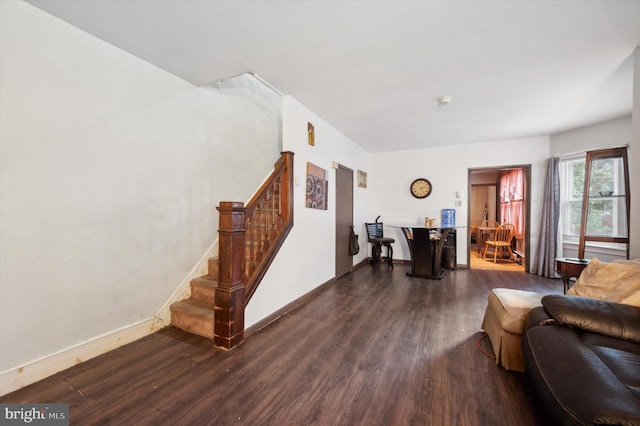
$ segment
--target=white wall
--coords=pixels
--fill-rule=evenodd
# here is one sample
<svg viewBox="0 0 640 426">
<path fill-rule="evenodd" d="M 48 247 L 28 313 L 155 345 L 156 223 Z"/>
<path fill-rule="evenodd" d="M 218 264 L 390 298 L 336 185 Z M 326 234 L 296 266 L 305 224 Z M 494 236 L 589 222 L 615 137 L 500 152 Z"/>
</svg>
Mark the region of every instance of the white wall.
<svg viewBox="0 0 640 426">
<path fill-rule="evenodd" d="M 546 164 L 549 155 L 549 137 L 539 137 L 516 140 L 491 142 L 372 154 L 370 179 L 371 185 L 370 211 L 372 216 L 380 214 L 385 224 L 385 234 L 396 238 L 394 249 L 394 258 L 408 260 L 410 256 L 406 242 L 400 231 L 386 225 L 399 224 L 423 224 L 425 216 L 438 218 L 439 223 L 441 209 L 452 208 L 456 209 L 456 226 L 465 226 L 469 224 L 467 215 L 468 185 L 468 168 L 496 167 L 531 164 L 531 242 L 532 254 L 537 246 L 542 194 Z M 428 198 L 420 200 L 412 197 L 409 192 L 409 184 L 418 177 L 424 177 L 431 181 L 433 188 L 432 194 Z M 467 238 L 459 236 L 457 240 L 457 262 L 464 265 L 468 263 L 467 254 Z M 461 194 L 462 207 L 455 207 L 455 195 L 458 190 Z M 464 235 L 469 229 L 459 230 Z"/>
<path fill-rule="evenodd" d="M 369 171 L 368 153 L 291 97 L 285 97 L 283 112 L 283 150 L 294 152 L 294 176 L 300 183 L 294 186 L 294 227 L 246 309 L 245 325 L 250 326 L 273 312 L 325 282 L 335 277 L 335 171 L 332 167 L 332 160 L 354 170 L 354 225 L 359 236 L 360 252 L 354 259 L 354 265 L 364 259 L 367 254 L 366 233 L 357 229 L 368 219 L 366 208 L 374 189 L 357 187 L 357 170 Z M 328 170 L 329 187 L 328 210 L 318 210 L 305 207 L 305 190 L 307 161 Z M 313 123 L 315 130 L 315 147 L 307 143 L 307 122 Z"/>
<path fill-rule="evenodd" d="M 600 123 L 550 135 L 551 145 L 551 155 L 558 156 L 579 152 L 585 152 L 589 150 L 600 149 L 610 146 L 619 145 L 630 143 L 631 135 L 632 116 L 630 115 Z"/>
<path fill-rule="evenodd" d="M 164 324 L 150 321 L 173 293 L 217 240 L 217 204 L 224 199 L 247 200 L 272 168 L 280 153 L 282 99 L 252 77 L 224 83 L 221 87 L 198 88 L 25 3 L 4 0 L 0 4 L 0 157 L 1 161 L 0 196 L 0 366 L 1 392 L 27 382 L 34 364 L 142 323 L 151 328 Z M 109 343 L 77 356 L 81 359 L 124 343 L 119 335 Z M 51 368 L 65 368 L 77 358 L 68 355 L 64 362 L 42 369 L 38 374 L 54 373 Z"/>
</svg>

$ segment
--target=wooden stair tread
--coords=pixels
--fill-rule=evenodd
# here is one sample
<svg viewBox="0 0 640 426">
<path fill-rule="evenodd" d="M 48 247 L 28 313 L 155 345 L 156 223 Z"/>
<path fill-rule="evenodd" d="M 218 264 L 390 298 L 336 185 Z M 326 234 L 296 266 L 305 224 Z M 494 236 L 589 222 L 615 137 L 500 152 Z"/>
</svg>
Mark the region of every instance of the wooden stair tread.
<svg viewBox="0 0 640 426">
<path fill-rule="evenodd" d="M 214 329 L 215 313 L 213 301 L 206 301 L 190 298 L 172 304 L 170 308 L 171 312 L 171 324 L 188 332 L 202 336 L 210 339 L 214 339 Z"/>
<path fill-rule="evenodd" d="M 210 258 L 208 261 L 208 274 L 195 278 L 190 281 L 191 293 L 191 297 L 187 299 L 173 303 L 170 307 L 172 325 L 191 333 L 199 335 L 210 339 L 214 339 L 215 303 L 215 294 L 218 283 L 218 258 Z"/>
<path fill-rule="evenodd" d="M 218 277 L 219 275 L 219 268 L 218 257 L 213 257 L 208 259 L 208 274 L 213 277 Z"/>
<path fill-rule="evenodd" d="M 218 285 L 218 281 L 213 277 L 209 275 L 205 275 L 194 279 L 190 281 L 191 289 L 191 298 L 199 300 L 208 302 L 213 304 L 215 297 L 215 292 Z"/>
<path fill-rule="evenodd" d="M 214 316 L 214 305 L 213 301 L 206 301 L 190 298 L 172 304 L 170 308 L 172 312 L 180 313 L 203 319 L 209 319 L 213 320 Z"/>
<path fill-rule="evenodd" d="M 213 288 L 217 287 L 218 283 L 217 278 L 210 275 L 205 275 L 200 277 L 194 278 L 191 282 L 191 284 L 199 285 Z"/>
</svg>

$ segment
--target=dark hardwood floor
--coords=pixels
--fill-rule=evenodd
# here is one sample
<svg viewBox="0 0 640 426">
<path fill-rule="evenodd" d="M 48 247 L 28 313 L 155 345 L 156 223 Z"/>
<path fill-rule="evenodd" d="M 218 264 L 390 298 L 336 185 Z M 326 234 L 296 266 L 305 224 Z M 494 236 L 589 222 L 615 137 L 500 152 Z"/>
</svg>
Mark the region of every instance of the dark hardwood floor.
<svg viewBox="0 0 640 426">
<path fill-rule="evenodd" d="M 71 425 L 103 424 L 124 425 L 138 424 L 177 425 L 189 424 L 294 425 L 532 425 L 543 424 L 526 392 L 526 377 L 522 374 L 503 370 L 477 348 L 488 292 L 495 287 L 519 288 L 548 293 L 562 293 L 562 281 L 545 279 L 527 273 L 474 270 L 450 271 L 440 282 L 405 276 L 409 265 L 397 265 L 392 270 L 383 265 L 372 268 L 367 265 L 329 285 L 307 304 L 297 307 L 273 323 L 252 335 L 231 352 L 214 349 L 210 341 L 171 327 L 0 398 L 4 403 L 70 403 Z M 484 349 L 491 352 L 487 339 L 480 343 Z"/>
</svg>

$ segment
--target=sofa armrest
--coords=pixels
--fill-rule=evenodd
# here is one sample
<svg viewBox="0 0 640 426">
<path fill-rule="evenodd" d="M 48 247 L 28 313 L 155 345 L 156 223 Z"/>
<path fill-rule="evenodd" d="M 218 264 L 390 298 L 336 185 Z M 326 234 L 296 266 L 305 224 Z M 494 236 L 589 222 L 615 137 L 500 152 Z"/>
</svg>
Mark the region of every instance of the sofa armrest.
<svg viewBox="0 0 640 426">
<path fill-rule="evenodd" d="M 542 304 L 545 310 L 558 324 L 571 326 L 582 330 L 633 342 L 640 343 L 640 307 L 626 305 L 583 297 L 558 295 L 547 295 L 542 298 Z"/>
<path fill-rule="evenodd" d="M 524 328 L 524 333 L 531 328 L 537 326 L 553 324 L 556 324 L 556 322 L 546 311 L 543 306 L 539 306 L 532 309 L 528 314 L 525 321 Z"/>
</svg>

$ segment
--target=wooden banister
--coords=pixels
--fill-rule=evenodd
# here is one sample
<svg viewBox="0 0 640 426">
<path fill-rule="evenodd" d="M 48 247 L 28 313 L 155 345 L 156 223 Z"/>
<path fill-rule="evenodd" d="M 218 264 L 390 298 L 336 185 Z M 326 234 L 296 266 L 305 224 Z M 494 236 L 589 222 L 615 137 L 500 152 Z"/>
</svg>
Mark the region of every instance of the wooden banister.
<svg viewBox="0 0 640 426">
<path fill-rule="evenodd" d="M 241 202 L 221 202 L 219 208 L 219 281 L 215 296 L 215 332 L 214 341 L 217 346 L 230 350 L 242 342 L 244 333 L 244 309 L 252 296 L 293 226 L 293 152 L 283 152 L 274 166 L 274 170 L 246 206 Z"/>
</svg>

